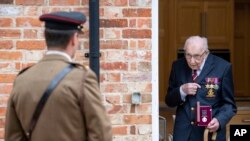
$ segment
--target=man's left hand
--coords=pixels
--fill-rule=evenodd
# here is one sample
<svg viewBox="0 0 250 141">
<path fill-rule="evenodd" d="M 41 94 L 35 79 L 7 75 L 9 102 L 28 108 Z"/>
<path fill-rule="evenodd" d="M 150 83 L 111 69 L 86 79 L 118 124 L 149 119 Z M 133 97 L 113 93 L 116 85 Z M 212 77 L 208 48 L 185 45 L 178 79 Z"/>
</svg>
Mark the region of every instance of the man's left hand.
<svg viewBox="0 0 250 141">
<path fill-rule="evenodd" d="M 208 128 L 210 132 L 216 132 L 219 128 L 220 124 L 219 126 L 219 121 L 215 118 L 213 118 L 210 122 L 207 127 Z"/>
</svg>

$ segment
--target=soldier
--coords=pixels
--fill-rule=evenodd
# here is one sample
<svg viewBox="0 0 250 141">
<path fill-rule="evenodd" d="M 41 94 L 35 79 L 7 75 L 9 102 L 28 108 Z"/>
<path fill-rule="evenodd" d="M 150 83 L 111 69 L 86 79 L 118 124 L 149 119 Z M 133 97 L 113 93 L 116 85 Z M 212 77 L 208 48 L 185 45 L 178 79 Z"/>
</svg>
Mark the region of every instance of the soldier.
<svg viewBox="0 0 250 141">
<path fill-rule="evenodd" d="M 86 21 L 86 16 L 79 12 L 64 12 L 62 11 L 45 14 L 40 16 L 40 20 L 45 22 L 45 38 L 48 50 L 43 58 L 38 63 L 27 69 L 21 71 L 15 80 L 12 92 L 9 99 L 6 117 L 5 136 L 5 141 L 18 141 L 22 140 L 43 141 L 111 141 L 112 137 L 111 124 L 102 102 L 96 76 L 91 70 L 86 67 L 76 63 L 71 62 L 76 50 L 79 46 L 79 35 L 82 34 L 83 25 Z"/>
</svg>

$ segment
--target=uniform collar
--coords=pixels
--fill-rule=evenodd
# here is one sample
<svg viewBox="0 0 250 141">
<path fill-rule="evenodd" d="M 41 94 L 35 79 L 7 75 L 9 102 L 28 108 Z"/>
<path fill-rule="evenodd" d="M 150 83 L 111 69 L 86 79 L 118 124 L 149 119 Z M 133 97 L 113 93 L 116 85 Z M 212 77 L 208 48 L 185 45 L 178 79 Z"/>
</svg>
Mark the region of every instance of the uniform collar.
<svg viewBox="0 0 250 141">
<path fill-rule="evenodd" d="M 46 52 L 46 55 L 58 55 L 63 56 L 68 60 L 66 61 L 72 62 L 72 60 L 70 56 L 66 53 L 61 51 L 50 50 Z"/>
</svg>

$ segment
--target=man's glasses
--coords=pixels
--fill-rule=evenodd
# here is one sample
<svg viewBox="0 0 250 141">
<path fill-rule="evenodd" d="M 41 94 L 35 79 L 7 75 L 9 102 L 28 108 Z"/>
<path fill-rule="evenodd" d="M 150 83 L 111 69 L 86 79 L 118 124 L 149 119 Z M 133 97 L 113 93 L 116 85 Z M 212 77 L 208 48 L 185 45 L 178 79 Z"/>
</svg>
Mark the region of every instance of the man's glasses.
<svg viewBox="0 0 250 141">
<path fill-rule="evenodd" d="M 197 54 L 192 55 L 188 53 L 185 53 L 185 55 L 186 59 L 191 60 L 189 59 L 194 58 L 196 60 L 201 60 L 203 55 L 207 52 L 205 50 L 203 53 L 199 55 Z"/>
</svg>

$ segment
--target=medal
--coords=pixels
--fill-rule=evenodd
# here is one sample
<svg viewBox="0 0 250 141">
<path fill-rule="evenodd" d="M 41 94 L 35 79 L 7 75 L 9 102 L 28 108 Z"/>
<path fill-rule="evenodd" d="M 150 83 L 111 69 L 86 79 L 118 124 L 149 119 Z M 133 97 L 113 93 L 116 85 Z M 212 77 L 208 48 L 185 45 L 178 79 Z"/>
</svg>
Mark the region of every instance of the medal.
<svg viewBox="0 0 250 141">
<path fill-rule="evenodd" d="M 214 89 L 210 88 L 206 96 L 207 97 L 211 97 L 209 98 L 214 97 L 215 97 L 214 93 Z"/>
<path fill-rule="evenodd" d="M 216 83 L 216 85 L 214 85 L 214 89 L 217 89 L 215 90 L 219 89 L 219 87 Z"/>
<path fill-rule="evenodd" d="M 207 97 L 211 97 L 209 98 L 214 97 L 215 97 L 215 90 L 218 90 L 219 88 L 219 84 L 218 86 L 219 82 L 219 78 L 215 77 L 208 77 L 204 80 L 206 80 L 206 85 L 205 86 L 207 90 L 208 88 L 208 92 L 206 96 Z"/>
<path fill-rule="evenodd" d="M 214 84 L 214 89 L 217 89 L 215 90 L 219 89 L 219 84 L 218 86 L 219 80 L 216 76 L 216 78 L 213 79 L 215 79 L 214 82 L 215 86 Z"/>
</svg>

